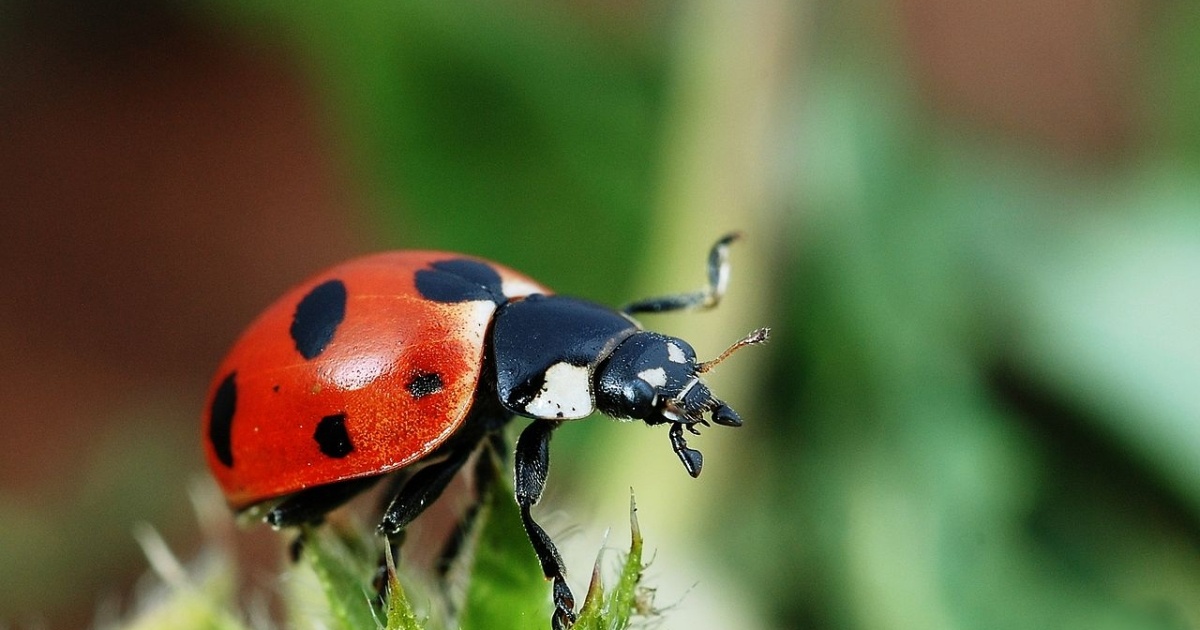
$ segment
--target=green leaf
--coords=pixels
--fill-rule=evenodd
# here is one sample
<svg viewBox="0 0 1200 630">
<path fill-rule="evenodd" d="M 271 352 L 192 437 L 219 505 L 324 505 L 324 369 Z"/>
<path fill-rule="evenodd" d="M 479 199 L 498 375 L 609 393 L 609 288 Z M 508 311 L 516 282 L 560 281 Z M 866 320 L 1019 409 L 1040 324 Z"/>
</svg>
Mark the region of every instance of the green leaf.
<svg viewBox="0 0 1200 630">
<path fill-rule="evenodd" d="M 647 613 L 639 603 L 640 597 L 646 591 L 640 586 L 644 565 L 642 561 L 643 553 L 643 541 L 636 516 L 636 504 L 631 496 L 630 508 L 631 543 L 629 552 L 624 561 L 616 588 L 606 596 L 601 581 L 600 558 L 598 558 L 593 571 L 591 583 L 576 625 L 575 630 L 623 630 L 629 626 L 632 615 L 636 612 Z"/>
<path fill-rule="evenodd" d="M 371 588 L 363 576 L 370 575 L 367 562 L 345 541 L 334 535 L 330 527 L 306 528 L 303 533 L 305 544 L 303 557 L 316 576 L 317 581 L 329 604 L 329 611 L 334 627 L 344 630 L 360 630 L 379 627 L 370 602 L 373 597 Z"/>
<path fill-rule="evenodd" d="M 388 576 L 388 591 L 389 595 L 385 609 L 387 625 L 387 630 L 422 630 L 422 626 L 419 622 L 408 601 L 407 596 L 399 580 L 392 552 L 390 546 L 385 545 L 385 550 Z"/>
<path fill-rule="evenodd" d="M 631 495 L 630 506 L 631 544 L 629 553 L 625 561 L 617 588 L 611 597 L 611 602 L 608 609 L 612 619 L 608 627 L 616 629 L 628 627 L 630 617 L 636 608 L 638 592 L 644 566 L 642 562 L 643 541 L 636 516 L 636 505 Z"/>
</svg>

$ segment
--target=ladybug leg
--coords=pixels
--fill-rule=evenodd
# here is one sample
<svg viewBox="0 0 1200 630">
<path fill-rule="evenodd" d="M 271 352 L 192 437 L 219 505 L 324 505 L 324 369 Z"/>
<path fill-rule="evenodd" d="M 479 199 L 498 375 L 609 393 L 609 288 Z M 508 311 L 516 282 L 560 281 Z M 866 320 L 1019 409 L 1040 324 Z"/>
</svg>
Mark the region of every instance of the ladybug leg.
<svg viewBox="0 0 1200 630">
<path fill-rule="evenodd" d="M 264 520 L 274 528 L 293 527 L 308 524 L 317 524 L 323 521 L 326 514 L 340 506 L 378 482 L 381 477 L 377 475 L 328 484 L 304 490 L 296 493 L 284 500 L 266 514 Z"/>
<path fill-rule="evenodd" d="M 451 451 L 445 459 L 427 466 L 410 476 L 399 476 L 388 490 L 392 497 L 376 530 L 387 539 L 386 543 L 391 547 L 392 555 L 398 564 L 402 544 L 406 536 L 406 527 L 439 497 L 470 456 L 471 448 L 460 448 Z M 373 582 L 381 607 L 387 592 L 387 560 L 381 555 Z"/>
<path fill-rule="evenodd" d="M 698 477 L 701 471 L 703 463 L 702 452 L 688 447 L 683 432 L 684 424 L 677 422 L 672 424 L 669 434 L 670 439 L 673 450 L 683 464 L 688 474 L 693 478 Z"/>
<path fill-rule="evenodd" d="M 403 486 L 412 476 L 408 469 L 402 469 L 389 475 L 386 487 L 380 494 L 381 502 L 378 508 L 379 513 L 384 513 L 394 497 L 398 495 Z M 378 598 L 377 604 L 381 609 L 384 604 L 388 580 L 388 568 L 385 554 L 381 552 L 377 563 L 376 574 L 372 581 Z M 405 534 L 403 531 L 387 537 L 386 543 L 390 548 L 394 560 L 398 563 L 400 556 L 400 550 L 405 538 Z"/>
<path fill-rule="evenodd" d="M 730 270 L 728 259 L 729 245 L 741 237 L 741 232 L 734 232 L 721 237 L 711 248 L 708 256 L 706 268 L 708 281 L 705 287 L 695 292 L 655 297 L 641 300 L 623 306 L 620 311 L 628 315 L 639 313 L 657 313 L 684 309 L 703 308 L 712 308 L 718 304 L 726 291 Z"/>
<path fill-rule="evenodd" d="M 410 477 L 388 506 L 378 527 L 378 532 L 395 541 L 406 527 L 443 493 L 445 489 L 469 458 L 473 450 L 473 444 L 468 447 L 461 447 L 451 451 L 446 458 L 423 468 Z"/>
<path fill-rule="evenodd" d="M 552 629 L 559 630 L 569 627 L 575 623 L 574 597 L 565 580 L 565 566 L 558 551 L 549 536 L 531 517 L 531 507 L 539 501 L 544 490 L 549 466 L 549 441 L 552 433 L 562 422 L 534 420 L 521 434 L 517 442 L 515 460 L 515 493 L 524 527 L 539 560 L 546 579 L 553 581 L 553 598 L 555 609 L 552 619 Z"/>
<path fill-rule="evenodd" d="M 293 563 L 298 563 L 303 553 L 306 543 L 305 536 L 303 533 L 299 533 L 287 546 L 289 560 Z"/>
<path fill-rule="evenodd" d="M 378 507 L 379 513 L 383 513 L 390 504 L 392 499 L 396 496 L 412 476 L 413 469 L 406 467 L 394 472 L 385 474 L 387 478 L 387 482 L 384 488 L 380 491 Z"/>
</svg>

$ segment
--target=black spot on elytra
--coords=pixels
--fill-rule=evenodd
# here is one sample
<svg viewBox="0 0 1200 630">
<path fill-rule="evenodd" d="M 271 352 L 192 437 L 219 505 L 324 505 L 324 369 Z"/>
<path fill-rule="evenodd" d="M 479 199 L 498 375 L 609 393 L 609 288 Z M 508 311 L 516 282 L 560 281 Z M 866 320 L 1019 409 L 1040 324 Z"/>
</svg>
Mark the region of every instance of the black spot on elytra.
<svg viewBox="0 0 1200 630">
<path fill-rule="evenodd" d="M 488 300 L 501 304 L 508 300 L 503 293 L 501 279 L 498 273 L 490 266 L 482 262 L 465 259 L 453 259 L 432 263 L 429 268 L 416 271 L 415 280 L 416 288 L 425 299 L 445 303 Z"/>
<path fill-rule="evenodd" d="M 444 386 L 442 379 L 438 373 L 419 373 L 408 383 L 407 388 L 414 399 L 420 399 L 426 396 L 440 392 Z"/>
<path fill-rule="evenodd" d="M 345 424 L 346 414 L 327 415 L 320 420 L 313 436 L 317 443 L 321 452 L 329 457 L 342 458 L 348 455 L 354 448 L 346 429 Z"/>
<path fill-rule="evenodd" d="M 312 359 L 321 354 L 331 340 L 345 316 L 347 293 L 344 283 L 337 279 L 327 281 L 314 288 L 298 303 L 289 332 L 297 349 L 305 359 Z"/>
<path fill-rule="evenodd" d="M 233 458 L 231 440 L 231 430 L 233 418 L 236 410 L 237 388 L 235 380 L 236 372 L 231 372 L 222 382 L 215 394 L 211 403 L 208 436 L 213 449 L 219 461 L 227 467 L 233 467 Z"/>
</svg>

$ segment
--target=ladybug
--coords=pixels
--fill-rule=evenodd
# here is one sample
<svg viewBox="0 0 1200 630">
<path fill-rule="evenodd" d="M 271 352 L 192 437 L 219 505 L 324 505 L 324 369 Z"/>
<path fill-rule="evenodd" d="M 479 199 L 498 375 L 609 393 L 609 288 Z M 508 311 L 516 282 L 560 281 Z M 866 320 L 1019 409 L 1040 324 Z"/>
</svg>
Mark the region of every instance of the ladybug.
<svg viewBox="0 0 1200 630">
<path fill-rule="evenodd" d="M 715 242 L 707 262 L 708 286 L 697 292 L 638 301 L 618 309 L 555 294 L 536 281 L 502 265 L 459 254 L 431 251 L 398 251 L 367 256 L 332 267 L 286 293 L 251 324 L 220 365 L 209 392 L 209 408 L 203 420 L 206 460 L 232 509 L 257 513 L 276 528 L 321 522 L 323 516 L 390 473 L 399 472 L 377 530 L 398 546 L 406 526 L 435 500 L 481 444 L 499 450 L 503 428 L 517 415 L 533 419 L 516 442 L 514 462 L 515 497 L 526 530 L 547 579 L 553 582 L 553 629 L 568 627 L 575 621 L 574 598 L 564 579 L 565 566 L 554 544 L 530 513 L 546 486 L 551 433 L 564 423 L 600 412 L 611 417 L 667 426 L 670 446 L 693 478 L 701 472 L 702 456 L 686 444 L 684 431 L 697 434 L 700 425 L 741 426 L 741 417 L 712 393 L 699 376 L 738 348 L 767 340 L 767 329 L 756 330 L 711 362 L 698 362 L 693 348 L 683 340 L 642 329 L 632 315 L 716 306 L 729 278 L 728 247 L 739 235 L 731 234 Z"/>
</svg>

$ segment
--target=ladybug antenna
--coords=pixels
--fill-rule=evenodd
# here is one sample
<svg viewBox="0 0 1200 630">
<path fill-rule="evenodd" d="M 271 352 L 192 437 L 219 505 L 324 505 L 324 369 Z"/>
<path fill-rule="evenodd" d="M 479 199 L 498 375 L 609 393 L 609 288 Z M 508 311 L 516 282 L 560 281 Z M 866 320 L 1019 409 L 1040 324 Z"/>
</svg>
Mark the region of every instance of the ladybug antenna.
<svg viewBox="0 0 1200 630">
<path fill-rule="evenodd" d="M 765 327 L 756 329 L 743 338 L 733 344 L 715 359 L 699 364 L 695 370 L 697 374 L 701 374 L 706 373 L 738 350 L 746 346 L 764 343 L 769 339 L 770 329 Z"/>
<path fill-rule="evenodd" d="M 685 400 L 689 394 L 700 382 L 700 375 L 710 370 L 742 347 L 764 343 L 769 339 L 769 328 L 759 328 L 733 344 L 715 359 L 698 364 L 691 377 L 676 395 L 666 401 L 665 408 L 669 413 L 668 418 L 679 422 L 684 418 L 691 419 L 685 422 L 689 431 L 696 433 L 694 423 L 707 424 L 696 413 L 702 410 L 715 414 L 713 420 L 719 424 L 738 426 L 741 422 L 736 413 L 723 402 L 706 393 L 702 401 L 698 400 L 693 403 L 697 407 L 689 411 Z"/>
</svg>

